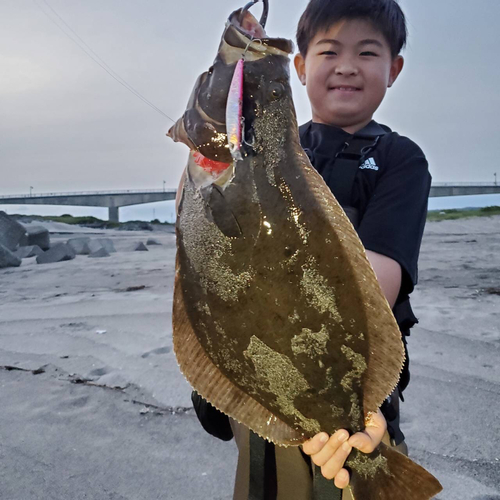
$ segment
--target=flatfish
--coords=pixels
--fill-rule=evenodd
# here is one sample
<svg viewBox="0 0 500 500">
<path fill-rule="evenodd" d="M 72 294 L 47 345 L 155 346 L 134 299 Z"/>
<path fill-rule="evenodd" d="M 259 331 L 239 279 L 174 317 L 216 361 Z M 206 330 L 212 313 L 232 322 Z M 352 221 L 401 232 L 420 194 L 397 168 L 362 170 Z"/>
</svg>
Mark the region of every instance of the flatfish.
<svg viewBox="0 0 500 500">
<path fill-rule="evenodd" d="M 267 36 L 262 25 L 244 8 L 229 16 L 213 66 L 198 78 L 184 115 L 169 132 L 170 137 L 189 145 L 190 151 L 176 222 L 177 250 L 173 314 L 174 348 L 181 371 L 194 389 L 214 406 L 276 445 L 299 445 L 322 430 L 330 434 L 343 427 L 353 433 L 365 428 L 365 419 L 378 408 L 396 386 L 405 358 L 400 332 L 353 226 L 301 147 L 289 79 L 289 55 L 293 50 L 292 41 Z M 346 464 L 352 469 L 351 488 L 355 500 L 386 499 L 429 499 L 441 490 L 440 484 L 430 473 L 403 455 L 382 444 L 370 455 L 353 450 Z"/>
</svg>

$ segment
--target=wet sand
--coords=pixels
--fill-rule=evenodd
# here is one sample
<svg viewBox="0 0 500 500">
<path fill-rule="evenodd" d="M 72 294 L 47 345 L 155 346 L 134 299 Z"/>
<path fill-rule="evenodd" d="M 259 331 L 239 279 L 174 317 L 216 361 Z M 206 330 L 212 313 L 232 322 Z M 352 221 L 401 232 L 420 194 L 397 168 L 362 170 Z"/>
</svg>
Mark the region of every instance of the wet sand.
<svg viewBox="0 0 500 500">
<path fill-rule="evenodd" d="M 94 231 L 96 237 L 111 237 L 118 252 L 106 258 L 93 260 L 81 255 L 72 261 L 40 266 L 26 258 L 20 268 L 0 270 L 0 397 L 3 409 L 0 424 L 0 500 L 71 499 L 151 500 L 156 499 L 231 499 L 236 456 L 235 444 L 215 440 L 201 430 L 190 404 L 190 388 L 179 372 L 172 350 L 171 311 L 175 240 L 170 233 Z M 446 490 L 436 498 L 444 500 L 500 500 L 500 365 L 500 217 L 430 223 L 427 227 L 420 262 L 420 281 L 412 303 L 421 323 L 413 329 L 409 343 L 412 379 L 402 409 L 402 423 L 412 457 L 432 471 L 441 481 Z M 131 252 L 134 243 L 153 237 L 164 244 L 149 247 L 150 252 Z M 53 234 L 52 240 L 63 241 L 75 234 Z M 56 226 L 51 229 L 61 231 L 78 229 Z"/>
</svg>

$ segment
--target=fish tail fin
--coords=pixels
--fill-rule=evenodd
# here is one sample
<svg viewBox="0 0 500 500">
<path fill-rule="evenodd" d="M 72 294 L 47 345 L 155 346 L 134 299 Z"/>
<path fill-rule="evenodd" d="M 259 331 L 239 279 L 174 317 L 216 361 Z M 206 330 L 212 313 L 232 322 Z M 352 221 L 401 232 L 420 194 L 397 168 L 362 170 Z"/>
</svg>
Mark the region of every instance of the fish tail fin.
<svg viewBox="0 0 500 500">
<path fill-rule="evenodd" d="M 351 479 L 349 487 L 354 500 L 398 499 L 411 500 L 424 500 L 431 499 L 442 490 L 442 486 L 436 478 L 422 467 L 403 454 L 383 443 L 371 454 L 364 454 L 353 449 L 346 465 L 352 469 Z"/>
</svg>

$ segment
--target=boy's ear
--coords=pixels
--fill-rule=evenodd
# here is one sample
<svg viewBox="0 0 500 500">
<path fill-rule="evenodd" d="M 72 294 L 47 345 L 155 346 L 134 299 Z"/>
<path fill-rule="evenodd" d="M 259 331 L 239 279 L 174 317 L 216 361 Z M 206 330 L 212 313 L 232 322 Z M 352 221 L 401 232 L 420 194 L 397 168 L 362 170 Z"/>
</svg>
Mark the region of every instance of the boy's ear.
<svg viewBox="0 0 500 500">
<path fill-rule="evenodd" d="M 306 85 L 306 81 L 305 60 L 301 53 L 297 53 L 294 58 L 294 63 L 298 77 L 302 85 Z"/>
<path fill-rule="evenodd" d="M 404 60 L 402 56 L 398 55 L 393 60 L 391 66 L 389 78 L 388 87 L 391 87 L 401 72 L 403 68 L 404 64 Z"/>
</svg>

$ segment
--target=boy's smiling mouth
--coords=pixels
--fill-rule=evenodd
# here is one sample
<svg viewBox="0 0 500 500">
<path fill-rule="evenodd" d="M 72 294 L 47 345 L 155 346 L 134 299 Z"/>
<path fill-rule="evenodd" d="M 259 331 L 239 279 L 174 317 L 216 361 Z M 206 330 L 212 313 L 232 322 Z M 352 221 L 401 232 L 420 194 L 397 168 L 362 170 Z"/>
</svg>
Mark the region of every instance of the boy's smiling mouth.
<svg viewBox="0 0 500 500">
<path fill-rule="evenodd" d="M 361 91 L 362 89 L 358 87 L 343 85 L 339 85 L 337 86 L 329 87 L 328 91 L 333 91 L 350 92 L 354 92 Z"/>
</svg>

